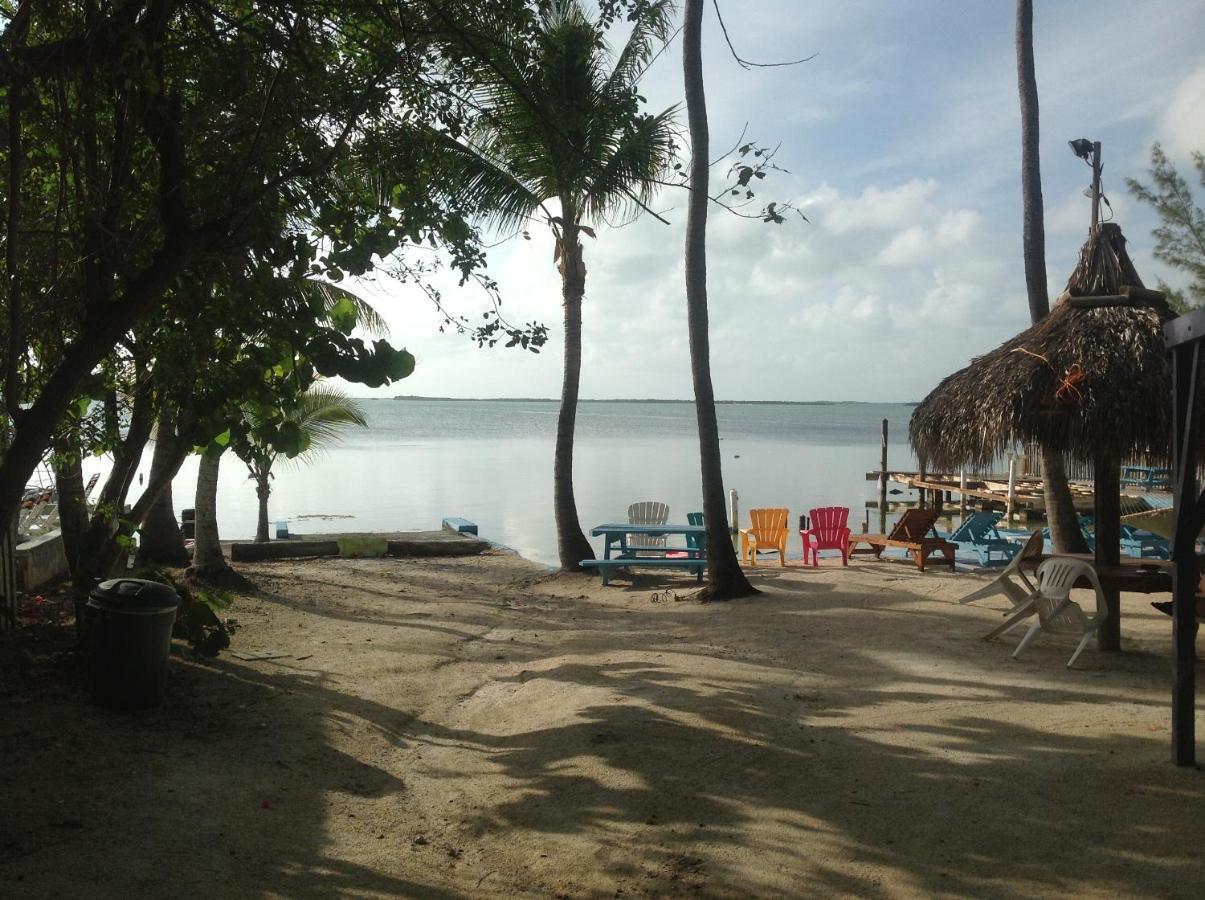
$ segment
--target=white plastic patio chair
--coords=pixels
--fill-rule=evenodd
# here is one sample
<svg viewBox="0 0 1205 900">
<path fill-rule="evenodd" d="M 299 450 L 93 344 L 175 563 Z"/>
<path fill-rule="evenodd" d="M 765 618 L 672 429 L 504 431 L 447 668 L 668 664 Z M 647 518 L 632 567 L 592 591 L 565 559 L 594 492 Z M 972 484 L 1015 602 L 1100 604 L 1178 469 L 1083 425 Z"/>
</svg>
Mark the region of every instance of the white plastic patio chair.
<svg viewBox="0 0 1205 900">
<path fill-rule="evenodd" d="M 667 504 L 657 501 L 641 501 L 631 504 L 628 508 L 628 520 L 630 524 L 653 525 L 663 525 L 667 523 L 669 515 L 669 508 Z M 627 544 L 629 548 L 638 549 L 661 548 L 666 547 L 666 537 L 640 534 L 627 534 Z"/>
<path fill-rule="evenodd" d="M 1022 561 L 1041 555 L 1045 543 L 1041 531 L 1034 531 L 1022 548 L 996 578 L 982 587 L 962 598 L 959 602 L 965 604 L 999 594 L 1008 597 L 1014 610 L 1023 604 L 1032 596 L 1036 589 L 1021 569 Z"/>
<path fill-rule="evenodd" d="M 1058 557 L 1052 557 L 1042 562 L 1037 571 L 1038 588 L 1024 606 L 1033 610 L 1018 608 L 1010 618 L 1009 628 L 1025 617 L 1036 613 L 1037 617 L 1012 654 L 1013 659 L 1019 659 L 1041 630 L 1074 633 L 1080 635 L 1080 641 L 1067 664 L 1068 669 L 1072 666 L 1090 639 L 1098 630 L 1106 615 L 1102 588 L 1096 572 L 1091 564 L 1082 560 Z M 1080 606 L 1070 598 L 1071 589 L 1080 578 L 1087 578 L 1096 592 L 1097 612 L 1093 615 L 1086 614 Z"/>
</svg>

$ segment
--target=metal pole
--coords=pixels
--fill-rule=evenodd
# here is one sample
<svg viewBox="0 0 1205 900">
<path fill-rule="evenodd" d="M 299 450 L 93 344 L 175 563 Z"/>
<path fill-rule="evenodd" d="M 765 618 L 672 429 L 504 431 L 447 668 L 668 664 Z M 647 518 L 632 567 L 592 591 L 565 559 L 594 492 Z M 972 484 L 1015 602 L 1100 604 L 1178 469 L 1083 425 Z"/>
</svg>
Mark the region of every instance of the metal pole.
<svg viewBox="0 0 1205 900">
<path fill-rule="evenodd" d="M 735 537 L 739 532 L 739 517 L 738 494 L 735 489 L 730 489 L 729 493 L 730 501 L 730 534 Z"/>
<path fill-rule="evenodd" d="M 1093 173 L 1092 188 L 1092 214 L 1091 229 L 1094 234 L 1099 224 L 1101 185 L 1101 143 L 1097 141 L 1092 144 L 1093 157 L 1092 164 Z"/>
</svg>

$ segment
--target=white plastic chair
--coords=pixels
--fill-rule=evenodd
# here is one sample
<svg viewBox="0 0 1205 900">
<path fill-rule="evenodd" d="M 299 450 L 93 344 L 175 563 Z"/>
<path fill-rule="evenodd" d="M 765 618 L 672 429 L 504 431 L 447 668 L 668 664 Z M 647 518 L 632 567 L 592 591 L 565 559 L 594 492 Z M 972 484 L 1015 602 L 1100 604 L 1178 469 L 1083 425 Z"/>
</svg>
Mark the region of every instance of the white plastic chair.
<svg viewBox="0 0 1205 900">
<path fill-rule="evenodd" d="M 1096 633 L 1106 616 L 1103 592 L 1098 576 L 1091 564 L 1082 560 L 1058 557 L 1051 557 L 1040 564 L 1037 574 L 1039 587 L 1024 606 L 1033 609 L 1018 609 L 1010 618 L 1009 628 L 1018 623 L 1022 617 L 1036 613 L 1037 620 L 1033 622 L 1011 656 L 1018 660 L 1040 631 L 1076 633 L 1080 635 L 1080 641 L 1067 664 L 1068 669 L 1072 666 L 1092 636 Z M 1087 578 L 1096 592 L 1097 611 L 1095 615 L 1086 614 L 1080 606 L 1070 598 L 1071 589 L 1080 578 Z"/>
<path fill-rule="evenodd" d="M 1044 543 L 1041 531 L 1034 531 L 1023 547 L 993 581 L 962 598 L 959 602 L 965 604 L 999 594 L 1008 597 L 1014 610 L 1026 602 L 1035 592 L 1036 588 L 1020 568 L 1023 561 L 1041 555 Z"/>
<path fill-rule="evenodd" d="M 641 501 L 631 504 L 628 508 L 628 520 L 630 524 L 653 525 L 663 525 L 667 523 L 669 514 L 669 508 L 667 504 L 657 501 Z M 627 534 L 627 544 L 629 548 L 641 549 L 650 548 L 661 548 L 666 546 L 666 536 L 656 536 L 640 534 Z"/>
</svg>

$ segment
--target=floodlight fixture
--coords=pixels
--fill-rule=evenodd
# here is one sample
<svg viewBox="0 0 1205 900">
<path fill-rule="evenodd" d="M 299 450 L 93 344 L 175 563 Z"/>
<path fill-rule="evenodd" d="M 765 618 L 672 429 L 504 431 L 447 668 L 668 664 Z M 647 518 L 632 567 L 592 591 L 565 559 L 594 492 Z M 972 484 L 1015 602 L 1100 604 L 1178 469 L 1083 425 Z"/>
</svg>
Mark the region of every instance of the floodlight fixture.
<svg viewBox="0 0 1205 900">
<path fill-rule="evenodd" d="M 1074 154 L 1086 162 L 1090 163 L 1093 149 L 1093 142 L 1088 139 L 1080 138 L 1068 142 Z"/>
</svg>

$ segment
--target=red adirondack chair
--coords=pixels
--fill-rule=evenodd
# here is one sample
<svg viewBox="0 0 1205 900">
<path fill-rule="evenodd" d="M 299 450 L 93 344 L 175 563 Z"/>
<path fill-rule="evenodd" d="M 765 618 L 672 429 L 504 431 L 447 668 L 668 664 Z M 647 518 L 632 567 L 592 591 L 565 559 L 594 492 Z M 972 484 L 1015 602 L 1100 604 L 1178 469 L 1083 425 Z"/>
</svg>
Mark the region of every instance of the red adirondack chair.
<svg viewBox="0 0 1205 900">
<path fill-rule="evenodd" d="M 813 567 L 818 565 L 818 551 L 822 549 L 841 550 L 843 565 L 848 565 L 848 557 L 850 530 L 847 525 L 849 509 L 842 507 L 824 507 L 809 510 L 811 527 L 800 531 L 803 547 L 803 564 L 807 565 L 810 553 Z"/>
</svg>

